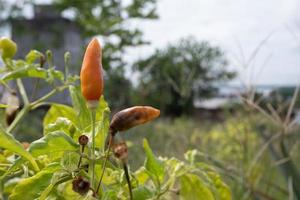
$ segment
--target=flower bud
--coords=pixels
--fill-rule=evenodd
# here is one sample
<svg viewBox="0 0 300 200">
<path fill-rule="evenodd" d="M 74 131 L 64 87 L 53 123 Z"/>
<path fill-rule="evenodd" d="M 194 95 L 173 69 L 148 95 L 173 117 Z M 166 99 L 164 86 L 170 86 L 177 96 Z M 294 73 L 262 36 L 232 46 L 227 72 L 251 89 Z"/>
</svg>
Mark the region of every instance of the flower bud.
<svg viewBox="0 0 300 200">
<path fill-rule="evenodd" d="M 87 145 L 89 140 L 89 138 L 85 135 L 81 135 L 78 139 L 79 144 L 83 146 Z"/>
<path fill-rule="evenodd" d="M 137 106 L 129 108 L 128 108 L 117 113 L 113 116 L 110 126 L 112 133 L 114 133 L 118 131 L 124 131 L 138 125 L 143 124 L 156 118 L 160 115 L 160 110 L 154 108 L 149 106 Z"/>
<path fill-rule="evenodd" d="M 16 43 L 8 38 L 4 37 L 0 38 L 0 53 L 3 59 L 10 58 L 11 58 L 15 55 L 17 51 L 17 47 Z"/>
</svg>

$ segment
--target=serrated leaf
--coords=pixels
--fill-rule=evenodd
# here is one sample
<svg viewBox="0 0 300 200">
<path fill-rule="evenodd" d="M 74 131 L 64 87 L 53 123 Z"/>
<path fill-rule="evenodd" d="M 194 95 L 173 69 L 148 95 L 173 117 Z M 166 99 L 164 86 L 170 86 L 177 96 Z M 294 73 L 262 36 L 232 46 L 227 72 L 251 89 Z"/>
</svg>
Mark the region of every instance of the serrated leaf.
<svg viewBox="0 0 300 200">
<path fill-rule="evenodd" d="M 164 166 L 162 162 L 156 157 L 155 156 L 152 151 L 150 147 L 149 146 L 148 141 L 145 139 L 144 138 L 143 145 L 144 149 L 146 153 L 145 167 L 150 174 L 150 175 L 155 177 L 156 181 L 162 182 L 164 175 Z"/>
<path fill-rule="evenodd" d="M 57 131 L 48 134 L 40 139 L 35 141 L 30 145 L 29 150 L 34 157 L 37 157 L 42 155 L 46 155 L 48 156 L 50 160 L 55 160 L 62 157 L 65 152 L 68 151 L 74 151 L 78 150 L 79 146 L 77 143 L 75 143 L 71 137 L 63 132 L 59 131 Z"/>
<path fill-rule="evenodd" d="M 0 143 L 0 147 L 11 151 L 27 159 L 32 165 L 36 171 L 39 171 L 39 168 L 33 156 L 27 151 L 23 148 L 22 144 L 18 141 L 10 134 L 5 132 L 1 126 L 0 128 L 0 141 L 3 141 L 1 142 Z"/>
<path fill-rule="evenodd" d="M 186 174 L 180 177 L 180 183 L 181 187 L 180 194 L 181 199 L 186 200 L 215 200 L 215 199 L 212 192 L 210 190 L 201 179 L 197 175 L 191 174 Z"/>
<path fill-rule="evenodd" d="M 33 200 L 37 198 L 41 195 L 42 191 L 44 191 L 50 183 L 53 173 L 61 169 L 61 167 L 58 163 L 54 163 L 44 168 L 44 169 L 33 176 L 29 178 L 24 179 L 17 184 L 12 193 L 9 197 L 9 200 L 21 200 L 19 199 L 26 200 Z"/>
</svg>

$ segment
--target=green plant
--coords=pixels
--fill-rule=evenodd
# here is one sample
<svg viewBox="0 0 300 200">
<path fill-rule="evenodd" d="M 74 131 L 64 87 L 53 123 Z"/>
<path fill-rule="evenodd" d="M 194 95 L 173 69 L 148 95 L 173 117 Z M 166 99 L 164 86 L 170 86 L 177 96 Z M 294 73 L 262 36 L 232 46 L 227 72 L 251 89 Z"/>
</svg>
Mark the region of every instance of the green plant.
<svg viewBox="0 0 300 200">
<path fill-rule="evenodd" d="M 36 51 L 30 51 L 25 60 L 15 60 L 8 58 L 4 60 L 4 66 L 1 70 L 1 83 L 9 90 L 14 90 L 9 86 L 8 81 L 15 81 L 22 100 L 23 105 L 10 125 L 1 124 L 0 131 L 0 198 L 13 200 L 52 199 L 132 199 L 136 200 L 153 199 L 176 199 L 227 200 L 231 199 L 230 190 L 212 166 L 196 160 L 197 151 L 193 150 L 186 153 L 184 162 L 173 157 L 165 158 L 155 156 L 145 138 L 143 142 L 143 147 L 146 157 L 144 165 L 132 172 L 126 158 L 131 156 L 124 141 L 118 142 L 118 134 L 110 134 L 110 110 L 103 96 L 99 98 L 97 106 L 92 109 L 88 107 L 85 99 L 77 85 L 77 76 L 70 76 L 67 69 L 65 74 L 53 68 L 50 52 L 46 53 L 48 68 L 41 68 L 41 63 L 44 63 L 44 55 Z M 33 142 L 25 147 L 13 137 L 15 128 L 20 124 L 29 111 L 46 104 L 51 106 L 43 120 L 43 137 Z M 26 91 L 22 83 L 22 78 L 34 78 L 42 79 L 53 86 L 53 90 L 33 102 L 29 101 Z M 68 88 L 72 101 L 72 107 L 48 101 L 49 96 Z M 115 144 L 109 142 L 108 147 L 106 144 L 107 138 Z M 2 109 L 11 105 L 3 104 Z M 109 153 L 112 147 L 114 156 Z M 133 125 L 146 122 L 142 120 Z M 66 62 L 70 56 L 66 54 Z M 140 117 L 144 115 L 134 115 Z M 121 129 L 113 129 L 117 131 Z"/>
</svg>

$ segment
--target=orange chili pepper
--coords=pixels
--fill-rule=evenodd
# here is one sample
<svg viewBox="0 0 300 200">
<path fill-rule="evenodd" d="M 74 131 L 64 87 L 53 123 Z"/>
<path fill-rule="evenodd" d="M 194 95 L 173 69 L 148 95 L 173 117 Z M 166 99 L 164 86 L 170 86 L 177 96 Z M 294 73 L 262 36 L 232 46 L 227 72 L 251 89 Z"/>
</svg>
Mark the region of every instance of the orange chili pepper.
<svg viewBox="0 0 300 200">
<path fill-rule="evenodd" d="M 143 124 L 156 118 L 160 115 L 160 110 L 154 108 L 149 106 L 133 106 L 135 107 L 128 108 L 119 112 L 114 115 L 111 122 L 110 127 L 112 134 L 114 134 L 118 131 L 124 131 L 138 125 Z"/>
<path fill-rule="evenodd" d="M 94 107 L 97 105 L 100 98 L 103 93 L 103 88 L 104 82 L 103 84 L 102 53 L 101 46 L 96 38 L 94 38 L 88 45 L 85 53 L 83 61 L 80 75 L 81 85 L 81 90 L 83 95 L 87 102 L 89 107 Z"/>
</svg>

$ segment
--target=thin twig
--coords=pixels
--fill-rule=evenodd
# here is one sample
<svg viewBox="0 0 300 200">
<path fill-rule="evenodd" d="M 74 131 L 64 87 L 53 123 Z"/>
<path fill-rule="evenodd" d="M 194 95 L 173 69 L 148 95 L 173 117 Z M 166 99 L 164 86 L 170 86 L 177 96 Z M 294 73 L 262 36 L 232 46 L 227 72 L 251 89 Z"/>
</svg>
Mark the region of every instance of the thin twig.
<svg viewBox="0 0 300 200">
<path fill-rule="evenodd" d="M 107 162 L 109 157 L 111 147 L 113 138 L 113 136 L 110 132 L 109 135 L 109 140 L 107 152 L 105 156 L 104 164 L 103 164 L 101 176 L 98 184 L 96 189 L 96 193 L 98 193 L 99 190 L 101 185 L 104 174 L 106 167 Z"/>
</svg>

